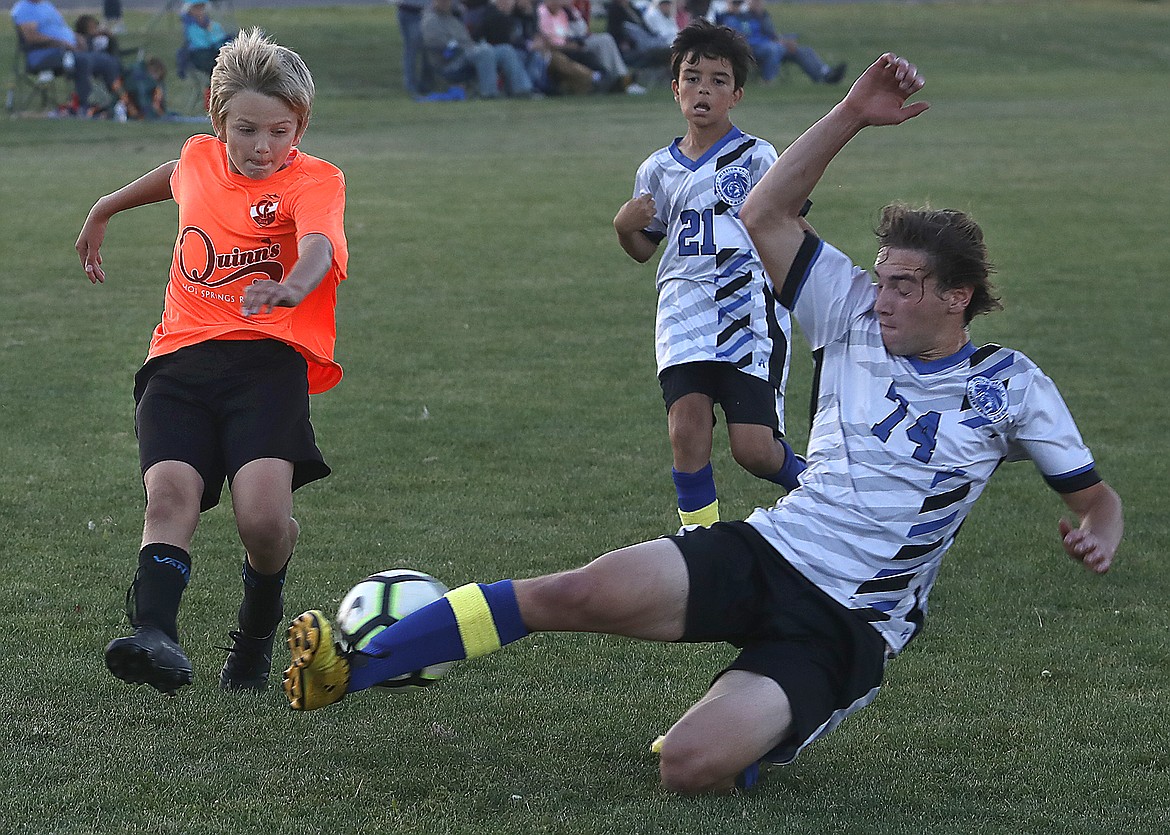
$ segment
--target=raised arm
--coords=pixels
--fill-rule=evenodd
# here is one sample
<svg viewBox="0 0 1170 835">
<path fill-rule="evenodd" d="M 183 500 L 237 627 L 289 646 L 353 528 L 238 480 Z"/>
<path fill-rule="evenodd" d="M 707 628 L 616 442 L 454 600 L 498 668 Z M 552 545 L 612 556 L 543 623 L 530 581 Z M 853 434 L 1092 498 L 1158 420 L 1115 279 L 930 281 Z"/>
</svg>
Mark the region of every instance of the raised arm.
<svg viewBox="0 0 1170 835">
<path fill-rule="evenodd" d="M 1105 482 L 1100 482 L 1088 488 L 1061 496 L 1066 504 L 1079 519 L 1079 526 L 1075 527 L 1063 517 L 1058 523 L 1063 548 L 1070 557 L 1081 562 L 1090 570 L 1099 574 L 1108 571 L 1121 540 L 1124 528 L 1122 504 L 1119 495 Z"/>
<path fill-rule="evenodd" d="M 117 213 L 127 209 L 171 199 L 170 177 L 178 161 L 170 161 L 147 173 L 118 190 L 99 199 L 91 209 L 76 242 L 75 247 L 87 276 L 92 283 L 103 283 L 105 278 L 100 251 L 109 221 Z"/>
<path fill-rule="evenodd" d="M 924 81 L 914 65 L 891 53 L 886 53 L 864 71 L 841 102 L 789 146 L 750 193 L 739 213 L 755 245 L 762 262 L 774 282 L 783 282 L 801 245 L 805 227 L 800 218 L 801 208 L 833 158 L 865 127 L 898 124 L 918 115 L 930 106 L 926 102 L 907 103 L 908 98 L 922 88 Z"/>
</svg>

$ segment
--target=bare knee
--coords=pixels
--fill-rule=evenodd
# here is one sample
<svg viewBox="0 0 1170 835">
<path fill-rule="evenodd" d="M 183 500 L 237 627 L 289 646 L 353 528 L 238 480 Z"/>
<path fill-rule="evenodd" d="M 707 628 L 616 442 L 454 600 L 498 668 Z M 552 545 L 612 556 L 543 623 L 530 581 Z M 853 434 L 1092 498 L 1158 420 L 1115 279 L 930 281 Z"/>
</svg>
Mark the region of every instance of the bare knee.
<svg viewBox="0 0 1170 835">
<path fill-rule="evenodd" d="M 663 786 L 669 791 L 686 795 L 730 792 L 734 786 L 736 774 L 718 755 L 716 744 L 701 746 L 690 743 L 673 741 L 669 736 L 664 741 L 660 754 L 660 778 Z"/>
<path fill-rule="evenodd" d="M 189 528 L 193 530 L 198 520 L 201 496 L 192 486 L 167 479 L 156 479 L 147 484 L 145 518 L 147 527 L 178 528 Z"/>
<path fill-rule="evenodd" d="M 237 528 L 241 542 L 259 568 L 278 572 L 292 551 L 292 526 L 295 524 L 287 514 L 279 512 L 251 512 L 237 514 Z"/>
<path fill-rule="evenodd" d="M 782 464 L 775 464 L 775 457 L 756 449 L 748 450 L 732 449 L 733 457 L 742 468 L 753 475 L 760 477 L 771 475 L 779 470 Z"/>
</svg>

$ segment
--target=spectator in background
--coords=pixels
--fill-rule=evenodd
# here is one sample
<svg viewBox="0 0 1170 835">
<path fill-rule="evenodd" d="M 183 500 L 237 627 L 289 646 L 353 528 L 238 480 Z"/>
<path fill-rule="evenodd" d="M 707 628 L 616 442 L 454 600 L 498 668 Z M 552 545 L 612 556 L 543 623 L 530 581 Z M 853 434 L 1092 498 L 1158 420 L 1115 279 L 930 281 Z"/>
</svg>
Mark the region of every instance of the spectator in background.
<svg viewBox="0 0 1170 835">
<path fill-rule="evenodd" d="M 547 41 L 539 31 L 537 19 L 531 0 L 492 0 L 480 19 L 478 28 L 472 30 L 472 37 L 493 45 L 510 44 L 519 52 L 533 85 L 534 91 L 542 94 L 587 93 L 593 89 L 592 70 L 551 49 Z"/>
<path fill-rule="evenodd" d="M 677 11 L 677 14 L 680 30 L 693 21 L 702 18 L 708 19 L 714 22 L 714 16 L 710 14 L 711 4 L 710 0 L 685 0 Z"/>
<path fill-rule="evenodd" d="M 111 55 L 120 62 L 120 54 L 117 39 L 109 29 L 103 26 L 100 20 L 92 14 L 82 14 L 75 20 L 74 31 L 85 43 L 87 49 L 93 52 L 104 52 Z"/>
<path fill-rule="evenodd" d="M 397 19 L 401 34 L 403 69 L 403 85 L 408 94 L 416 96 L 430 92 L 430 83 L 423 60 L 423 48 L 421 24 L 425 4 L 424 0 L 397 0 Z"/>
<path fill-rule="evenodd" d="M 717 22 L 741 32 L 747 39 L 760 70 L 762 80 L 766 83 L 774 80 L 784 62 L 795 62 L 814 82 L 833 84 L 840 83 L 848 67 L 844 62 L 830 67 L 812 48 L 799 43 L 795 34 L 777 34 L 772 19 L 762 0 L 729 0 L 729 11 L 717 15 Z"/>
<path fill-rule="evenodd" d="M 113 34 L 122 34 L 126 31 L 122 19 L 123 11 L 122 0 L 103 0 L 103 15 L 105 19 L 106 28 Z"/>
<path fill-rule="evenodd" d="M 623 58 L 629 67 L 640 68 L 668 65 L 670 57 L 670 48 L 674 35 L 665 38 L 653 31 L 639 9 L 633 5 L 632 0 L 611 0 L 606 5 L 607 31 L 617 44 Z"/>
<path fill-rule="evenodd" d="M 624 92 L 635 95 L 645 94 L 645 88 L 635 83 L 632 75 L 613 37 L 608 33 L 592 33 L 588 23 L 574 7 L 564 0 L 544 0 L 537 11 L 540 29 L 552 48 L 602 74 L 598 86 L 613 92 Z"/>
<path fill-rule="evenodd" d="M 203 0 L 189 0 L 181 6 L 181 18 L 184 28 L 184 45 L 190 65 L 203 72 L 210 73 L 213 68 L 220 48 L 234 37 L 234 33 L 230 36 L 221 23 L 211 18 L 207 3 Z"/>
<path fill-rule="evenodd" d="M 498 98 L 501 82 L 508 96 L 531 96 L 535 91 L 521 55 L 510 43 L 491 44 L 474 40 L 462 19 L 455 14 L 452 0 L 431 0 L 431 4 L 423 14 L 421 27 L 424 48 L 432 65 L 439 68 L 443 76 L 453 84 L 475 80 L 480 98 Z"/>
<path fill-rule="evenodd" d="M 167 114 L 165 79 L 167 71 L 164 62 L 156 56 L 151 56 L 137 64 L 126 74 L 125 81 L 126 94 L 124 100 L 128 118 L 152 120 L 166 118 Z"/>
<path fill-rule="evenodd" d="M 656 0 L 645 8 L 642 16 L 648 29 L 652 32 L 654 36 L 668 45 L 672 43 L 679 33 L 680 29 L 673 0 Z"/>
<path fill-rule="evenodd" d="M 491 5 L 491 0 L 455 0 L 455 6 L 457 10 L 457 15 L 472 34 L 473 39 L 480 40 L 479 36 L 476 34 L 483 19 Z"/>
<path fill-rule="evenodd" d="M 46 70 L 63 73 L 72 77 L 76 98 L 73 108 L 76 115 L 95 116 L 100 109 L 90 102 L 94 77 L 99 78 L 114 98 L 120 97 L 122 91 L 119 62 L 108 53 L 90 50 L 85 40 L 72 30 L 50 0 L 17 0 L 10 13 L 23 41 L 27 57 L 26 68 L 34 73 Z"/>
</svg>

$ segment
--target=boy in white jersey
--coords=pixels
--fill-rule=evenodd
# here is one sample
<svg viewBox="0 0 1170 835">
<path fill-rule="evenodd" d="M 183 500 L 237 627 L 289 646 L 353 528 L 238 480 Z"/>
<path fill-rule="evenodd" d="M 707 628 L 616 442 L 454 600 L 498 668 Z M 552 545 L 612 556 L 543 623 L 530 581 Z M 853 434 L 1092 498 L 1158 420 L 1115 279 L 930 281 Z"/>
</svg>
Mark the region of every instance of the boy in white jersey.
<svg viewBox="0 0 1170 835">
<path fill-rule="evenodd" d="M 867 69 L 838 106 L 787 149 L 751 194 L 742 214 L 779 293 L 824 357 L 807 469 L 799 487 L 770 509 L 757 511 L 745 522 L 724 522 L 610 552 L 579 569 L 532 579 L 463 586 L 383 631 L 361 654 L 337 651 L 329 624 L 317 610 L 300 615 L 288 630 L 293 664 L 285 673 L 285 689 L 295 710 L 321 707 L 379 681 L 435 663 L 481 655 L 535 631 L 604 632 L 657 641 L 727 641 L 742 650 L 706 693 L 656 744 L 664 786 L 682 793 L 725 791 L 752 783 L 761 759 L 783 764 L 876 696 L 886 663 L 922 625 L 931 584 L 959 526 L 1000 460 L 1029 457 L 1079 520 L 1058 522 L 1066 554 L 1099 575 L 1109 569 L 1123 534 L 1122 507 L 1117 494 L 1096 475 L 1092 458 L 1055 386 L 1024 355 L 994 345 L 976 349 L 966 336 L 969 317 L 996 308 L 980 227 L 960 212 L 887 209 L 880 230 L 876 281 L 810 232 L 799 211 L 830 161 L 861 128 L 902 123 L 927 108 L 906 100 L 924 84 L 913 64 L 888 53 Z"/>
<path fill-rule="evenodd" d="M 716 402 L 723 408 L 733 458 L 752 474 L 793 490 L 804 464 L 783 440 L 783 393 L 789 366 L 790 322 L 788 312 L 777 306 L 768 280 L 737 213 L 750 190 L 777 157 L 773 146 L 734 127 L 729 112 L 739 102 L 752 57 L 745 39 L 729 28 L 699 20 L 682 30 L 672 44 L 672 89 L 688 125 L 686 135 L 650 156 L 637 171 L 633 198 L 620 208 L 613 222 L 620 245 L 635 261 L 646 263 L 666 241 L 657 272 L 656 361 L 667 412 L 679 513 L 682 525 L 708 525 L 720 519 L 711 459 Z"/>
</svg>

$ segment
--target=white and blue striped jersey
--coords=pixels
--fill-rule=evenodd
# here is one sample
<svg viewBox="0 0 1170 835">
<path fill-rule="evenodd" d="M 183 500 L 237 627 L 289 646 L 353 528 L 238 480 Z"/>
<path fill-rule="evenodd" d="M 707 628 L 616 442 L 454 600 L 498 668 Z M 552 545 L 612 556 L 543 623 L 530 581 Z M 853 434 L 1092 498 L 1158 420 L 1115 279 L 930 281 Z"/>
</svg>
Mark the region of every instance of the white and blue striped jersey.
<svg viewBox="0 0 1170 835">
<path fill-rule="evenodd" d="M 948 358 L 927 362 L 886 352 L 873 308 L 877 293 L 869 275 L 837 250 L 808 233 L 778 300 L 790 308 L 819 358 L 816 411 L 800 486 L 769 509 L 758 509 L 747 519 L 792 565 L 839 603 L 862 614 L 882 635 L 893 653 L 900 651 L 922 626 L 930 592 L 944 554 L 1001 461 L 1031 459 L 1052 488 L 1066 494 L 1099 482 L 1093 459 L 1054 383 L 1026 355 L 997 345 L 967 346 Z"/>
<path fill-rule="evenodd" d="M 739 217 L 739 209 L 751 188 L 777 159 L 775 147 L 734 127 L 699 160 L 691 160 L 678 149 L 679 139 L 652 154 L 640 167 L 635 178 L 634 196 L 652 194 L 657 214 L 644 234 L 657 244 L 665 244 L 657 271 L 656 359 L 658 372 L 679 364 L 701 361 L 727 362 L 753 376 L 769 381 L 781 394 L 789 371 L 790 313 L 776 304 L 772 286 Z"/>
</svg>

